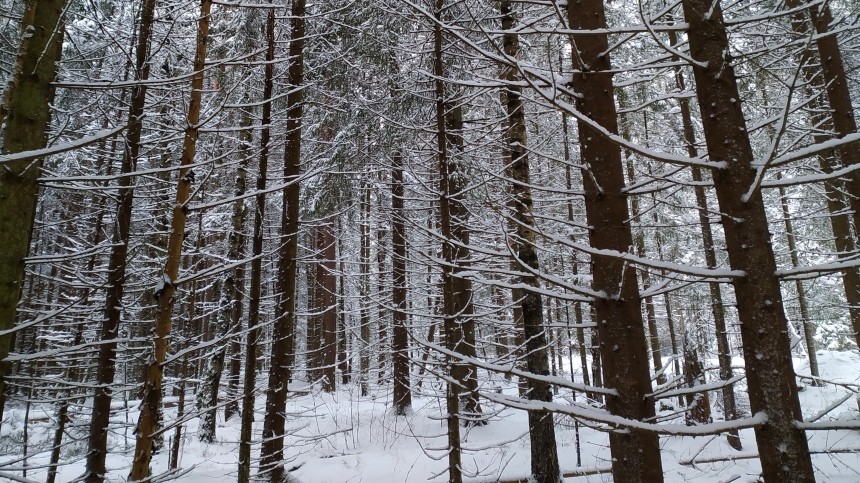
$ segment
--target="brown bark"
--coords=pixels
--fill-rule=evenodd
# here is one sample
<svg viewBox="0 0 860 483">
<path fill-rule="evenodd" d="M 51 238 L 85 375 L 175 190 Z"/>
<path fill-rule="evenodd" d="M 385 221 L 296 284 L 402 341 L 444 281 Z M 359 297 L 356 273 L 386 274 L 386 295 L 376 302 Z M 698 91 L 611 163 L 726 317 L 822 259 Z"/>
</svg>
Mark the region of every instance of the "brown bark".
<svg viewBox="0 0 860 483">
<path fill-rule="evenodd" d="M 651 391 L 646 338 L 635 271 L 619 258 L 610 256 L 593 256 L 593 289 L 606 295 L 595 300 L 593 320 L 597 321 L 604 383 L 618 392 L 618 396 L 606 396 L 606 406 L 612 414 L 636 420 L 648 420 L 655 415 L 654 402 L 645 396 Z M 586 212 L 591 247 L 625 253 L 633 244 L 626 197 L 623 192 L 624 185 L 623 166 L 619 147 L 583 123 L 578 123 L 582 162 L 588 167 L 583 174 Z M 571 35 L 575 47 L 573 87 L 578 94 L 576 107 L 610 132 L 618 134 L 618 127 L 610 62 L 607 54 L 608 40 L 606 35 L 580 35 Z M 610 432 L 613 477 L 617 481 L 662 481 L 663 477 L 658 435 L 646 431 Z M 603 2 L 599 0 L 569 1 L 567 8 L 569 28 L 582 30 L 607 28 Z"/>
<path fill-rule="evenodd" d="M 316 283 L 319 291 L 317 298 L 319 310 L 322 311 L 321 319 L 320 350 L 321 374 L 323 378 L 322 387 L 325 392 L 334 392 L 336 387 L 337 339 L 336 281 L 336 250 L 334 228 L 333 224 L 329 219 L 319 227 L 317 237 L 317 251 L 322 254 L 323 258 L 318 265 L 318 271 Z"/>
<path fill-rule="evenodd" d="M 252 434 L 254 411 L 257 358 L 257 348 L 259 333 L 260 309 L 262 277 L 262 260 L 264 231 L 263 224 L 265 215 L 267 174 L 270 149 L 270 131 L 274 75 L 275 35 L 275 9 L 269 9 L 266 22 L 266 61 L 264 69 L 263 103 L 262 107 L 260 149 L 258 172 L 256 182 L 255 211 L 252 239 L 252 255 L 249 294 L 247 331 L 244 370 L 239 449 L 239 458 L 237 483 L 246 483 L 250 482 Z"/>
<path fill-rule="evenodd" d="M 172 322 L 172 315 L 176 294 L 175 282 L 178 278 L 187 216 L 187 205 L 190 200 L 191 188 L 194 178 L 190 166 L 195 160 L 197 140 L 198 136 L 211 5 L 211 0 L 202 0 L 199 18 L 190 98 L 177 187 L 162 283 L 155 294 L 157 302 L 157 313 L 151 360 L 146 370 L 140 416 L 137 424 L 135 454 L 129 479 L 134 481 L 144 479 L 149 475 L 153 446 L 153 439 L 161 424 L 162 379 Z"/>
<path fill-rule="evenodd" d="M 515 234 L 512 243 L 520 274 L 517 282 L 524 287 L 521 302 L 526 353 L 525 357 L 528 372 L 540 376 L 549 376 L 546 330 L 544 326 L 543 301 L 539 291 L 540 284 L 536 274 L 540 269 L 536 245 L 536 227 L 533 210 L 525 112 L 525 107 L 522 97 L 522 88 L 517 85 L 518 76 L 514 68 L 508 67 L 502 74 L 504 80 L 512 82 L 506 87 L 506 113 L 509 120 L 508 139 L 511 156 L 511 191 L 515 208 L 511 214 L 516 226 Z M 561 480 L 552 412 L 539 410 L 529 410 L 528 415 L 531 450 L 531 472 L 533 480 L 540 483 L 555 483 Z M 504 0 L 499 3 L 503 31 L 503 46 L 506 57 L 512 61 L 520 58 L 521 54 L 518 35 L 513 30 L 518 26 L 511 1 Z M 551 402 L 553 397 L 550 385 L 543 381 L 528 378 L 526 398 L 537 401 Z"/>
<path fill-rule="evenodd" d="M 791 356 L 782 299 L 764 206 L 760 190 L 751 190 L 756 178 L 756 171 L 752 165 L 754 160 L 743 114 L 734 70 L 724 53 L 730 49 L 720 5 L 709 0 L 684 0 L 682 4 L 686 20 L 689 25 L 688 36 L 691 54 L 697 63 L 693 68 L 707 147 L 711 159 L 725 164 L 725 168 L 714 170 L 714 183 L 720 207 L 731 269 L 745 273 L 734 281 L 752 413 L 766 413 L 768 420 L 764 425 L 754 428 L 765 481 L 815 481 L 804 432 L 795 426 L 795 422 L 802 420 Z"/>
<path fill-rule="evenodd" d="M 392 345 L 393 367 L 393 405 L 395 414 L 400 415 L 407 414 L 411 409 L 411 399 L 409 351 L 406 305 L 407 291 L 406 260 L 406 245 L 403 170 L 403 164 L 400 152 L 395 152 L 393 156 L 391 198 L 392 196 L 392 280 L 393 330 Z"/>
<path fill-rule="evenodd" d="M 104 315 L 100 335 L 101 344 L 99 348 L 98 364 L 89 433 L 85 480 L 89 483 L 103 482 L 106 471 L 107 440 L 112 392 L 110 387 L 114 382 L 116 367 L 117 339 L 121 322 L 126 265 L 134 199 L 134 185 L 129 174 L 135 170 L 141 145 L 142 129 L 147 87 L 145 83 L 140 83 L 131 88 L 131 103 L 128 116 L 129 123 L 121 165 L 121 174 L 125 175 L 119 179 L 118 202 L 115 225 L 112 237 L 112 247 L 108 263 L 107 286 Z M 142 6 L 135 57 L 134 78 L 139 81 L 147 80 L 149 76 L 149 51 L 156 0 L 145 0 Z"/>
<path fill-rule="evenodd" d="M 300 187 L 298 178 L 301 166 L 301 146 L 304 97 L 302 88 L 304 81 L 305 12 L 305 0 L 297 0 L 293 2 L 290 21 L 290 33 L 288 81 L 291 90 L 287 97 L 286 143 L 284 157 L 284 176 L 290 183 L 283 191 L 281 243 L 278 280 L 280 295 L 272 338 L 272 354 L 264 420 L 260 470 L 268 473 L 268 479 L 273 483 L 280 483 L 284 478 L 283 455 L 287 393 L 287 385 L 291 377 L 291 365 L 294 360 L 295 305 L 297 272 L 296 253 L 298 240 Z"/>
<path fill-rule="evenodd" d="M 447 350 L 455 350 L 457 341 L 463 337 L 458 334 L 456 317 L 452 269 L 454 259 L 451 220 L 449 180 L 448 176 L 449 140 L 447 133 L 446 111 L 448 107 L 445 98 L 443 49 L 444 45 L 442 22 L 447 7 L 445 0 L 436 0 L 434 7 L 434 48 L 433 65 L 434 79 L 437 158 L 440 173 L 439 188 L 440 193 L 439 208 L 439 224 L 442 237 L 442 308 L 443 322 L 442 329 Z M 446 414 L 448 446 L 448 465 L 449 483 L 462 483 L 461 444 L 459 425 L 459 408 L 460 382 L 454 377 L 455 367 L 458 361 L 449 355 L 446 359 L 449 375 L 457 382 L 448 381 L 446 387 Z"/>
</svg>

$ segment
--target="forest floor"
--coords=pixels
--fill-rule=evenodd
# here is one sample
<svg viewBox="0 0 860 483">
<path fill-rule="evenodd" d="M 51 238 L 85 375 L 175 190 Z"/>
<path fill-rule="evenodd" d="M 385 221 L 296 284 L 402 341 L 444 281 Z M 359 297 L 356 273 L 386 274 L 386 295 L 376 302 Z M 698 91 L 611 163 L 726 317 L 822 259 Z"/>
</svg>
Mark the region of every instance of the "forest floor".
<svg viewBox="0 0 860 483">
<path fill-rule="evenodd" d="M 444 400 L 436 395 L 442 391 L 428 380 L 414 401 L 411 415 L 396 417 L 390 410 L 390 392 L 381 386 L 368 397 L 359 397 L 357 384 L 347 385 L 333 395 L 315 391 L 291 395 L 288 407 L 287 469 L 295 481 L 303 483 L 368 483 L 446 481 Z M 528 477 L 530 451 L 525 412 L 483 402 L 490 424 L 462 429 L 464 468 L 468 482 L 494 482 Z M 742 430 L 743 451 L 731 450 L 723 436 L 682 437 L 661 436 L 663 467 L 667 482 L 755 482 L 760 469 L 752 430 Z M 0 480 L 44 481 L 54 427 L 52 406 L 31 405 L 26 479 L 21 478 L 24 407 L 17 404 L 9 406 L 0 437 Z M 197 418 L 188 421 L 182 433 L 178 481 L 190 483 L 224 483 L 235 480 L 238 455 L 239 419 L 223 420 L 223 413 L 219 413 L 217 443 L 206 445 L 196 439 Z M 860 482 L 860 431 L 810 431 L 809 443 L 819 482 Z M 557 415 L 556 438 L 563 473 L 608 469 L 610 456 L 606 433 L 578 424 L 580 458 L 577 462 L 577 430 L 571 417 Z M 110 481 L 125 481 L 134 445 L 133 426 L 138 414 L 132 403 L 128 411 L 118 411 L 110 440 L 112 447 L 108 462 Z M 855 385 L 860 384 L 860 354 L 848 352 L 818 351 L 823 379 Z M 66 446 L 57 481 L 66 482 L 82 475 L 87 421 L 74 420 L 65 441 L 83 438 Z M 837 385 L 805 386 L 800 395 L 805 419 L 813 417 L 843 398 L 850 391 Z M 850 397 L 820 420 L 859 420 L 857 399 Z M 516 394 L 516 384 L 502 379 L 485 379 L 484 389 Z M 153 460 L 154 475 L 167 471 L 171 430 L 164 449 Z M 609 482 L 612 476 L 606 472 L 568 478 L 567 482 Z M 260 441 L 264 396 L 258 397 L 254 439 Z M 808 374 L 808 367 L 804 359 L 794 360 L 798 374 Z M 176 406 L 164 410 L 168 419 L 176 418 Z M 562 390 L 556 401 L 570 400 L 570 392 Z M 712 392 L 712 405 L 719 398 Z M 745 407 L 746 398 L 738 400 Z"/>
</svg>

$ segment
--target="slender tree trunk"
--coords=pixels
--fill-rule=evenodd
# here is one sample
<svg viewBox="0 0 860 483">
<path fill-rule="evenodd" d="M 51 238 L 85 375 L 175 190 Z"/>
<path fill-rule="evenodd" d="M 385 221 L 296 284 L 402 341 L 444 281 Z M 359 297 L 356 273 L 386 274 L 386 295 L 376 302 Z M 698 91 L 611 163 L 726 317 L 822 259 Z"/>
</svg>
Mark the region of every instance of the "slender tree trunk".
<svg viewBox="0 0 860 483">
<path fill-rule="evenodd" d="M 53 92 L 52 82 L 55 75 L 55 67 L 61 55 L 65 28 L 61 19 L 66 0 L 30 0 L 25 3 L 21 23 L 22 33 L 16 61 L 0 107 L 1 152 L 12 154 L 41 149 L 47 145 Z M 5 359 L 11 347 L 18 303 L 22 293 L 25 270 L 24 259 L 29 251 L 39 194 L 38 178 L 41 173 L 43 158 L 27 158 L 3 163 L 0 172 L 0 334 L 0 394 L 5 393 L 4 380 L 8 368 Z M 6 129 L 2 131 L 5 119 Z"/>
<path fill-rule="evenodd" d="M 509 121 L 508 139 L 511 156 L 511 190 L 515 208 L 511 215 L 516 224 L 515 237 L 511 242 L 519 267 L 519 284 L 527 288 L 523 289 L 522 310 L 527 368 L 529 373 L 540 376 L 549 375 L 547 356 L 547 339 L 544 321 L 542 297 L 538 291 L 540 285 L 536 273 L 540 271 L 536 243 L 535 223 L 532 198 L 525 113 L 522 91 L 517 82 L 518 76 L 514 68 L 509 67 L 503 73 L 504 80 L 508 81 L 506 110 Z M 531 478 L 538 483 L 555 483 L 561 480 L 552 412 L 540 410 L 529 410 L 528 415 L 531 450 Z M 499 4 L 503 31 L 503 46 L 506 57 L 512 61 L 519 59 L 521 54 L 518 36 L 515 32 L 517 23 L 511 0 L 502 0 Z M 551 402 L 553 397 L 550 385 L 544 381 L 528 378 L 526 396 L 529 400 Z"/>
<path fill-rule="evenodd" d="M 296 256 L 298 234 L 300 189 L 299 182 L 302 132 L 304 67 L 303 53 L 305 42 L 305 0 L 295 0 L 292 5 L 289 53 L 288 83 L 291 90 L 287 97 L 286 143 L 284 157 L 284 178 L 291 183 L 283 191 L 282 226 L 282 247 L 280 253 L 278 281 L 280 295 L 273 332 L 272 351 L 265 411 L 261 452 L 260 472 L 268 472 L 269 482 L 279 483 L 284 479 L 283 456 L 286 406 L 288 383 L 291 378 L 291 365 L 294 360 L 295 306 L 297 273 Z"/>
<path fill-rule="evenodd" d="M 345 265 L 344 236 L 337 236 L 338 252 L 337 257 L 339 270 L 338 275 L 337 316 L 337 357 L 338 369 L 341 373 L 341 380 L 343 385 L 349 384 L 351 376 L 351 366 L 348 351 L 348 345 L 349 333 L 347 330 L 347 317 L 345 303 L 346 278 Z M 343 222 L 339 221 L 339 233 L 344 234 Z"/>
<path fill-rule="evenodd" d="M 442 295 L 443 331 L 447 349 L 454 351 L 458 340 L 462 338 L 457 329 L 452 270 L 454 258 L 451 235 L 451 225 L 450 194 L 448 172 L 449 157 L 446 115 L 447 104 L 445 98 L 443 49 L 444 45 L 443 32 L 441 23 L 447 8 L 445 0 L 436 0 L 434 7 L 434 51 L 433 64 L 434 78 L 437 153 L 440 175 L 439 225 L 442 236 Z M 446 389 L 447 430 L 448 442 L 448 463 L 449 483 L 462 483 L 462 466 L 461 443 L 459 427 L 459 409 L 460 382 L 448 381 Z M 450 355 L 446 357 L 449 375 L 456 381 L 455 374 L 457 361 Z"/>
<path fill-rule="evenodd" d="M 320 227 L 317 235 L 318 251 L 324 257 L 318 265 L 317 287 L 320 291 L 319 298 L 319 307 L 323 312 L 321 316 L 321 347 L 320 360 L 322 368 L 321 372 L 323 377 L 323 390 L 330 393 L 334 392 L 336 388 L 337 336 L 336 275 L 336 246 L 333 220 L 326 220 Z"/>
<path fill-rule="evenodd" d="M 734 71 L 724 55 L 729 47 L 720 4 L 705 0 L 683 0 L 682 4 L 687 22 L 691 56 L 698 62 L 693 68 L 704 130 L 710 158 L 726 165 L 714 172 L 714 183 L 720 207 L 731 268 L 745 274 L 734 281 L 752 413 L 766 413 L 768 421 L 755 429 L 764 478 L 768 481 L 815 481 L 805 434 L 794 423 L 802 420 L 791 356 L 782 299 L 761 191 L 753 188 L 756 178 L 752 153 Z"/>
<path fill-rule="evenodd" d="M 107 441 L 112 393 L 111 386 L 114 381 L 116 369 L 117 342 L 122 314 L 124 285 L 134 198 L 134 187 L 130 173 L 135 170 L 140 149 L 147 88 L 145 83 L 140 82 L 131 88 L 131 101 L 128 118 L 129 122 L 121 165 L 121 177 L 119 181 L 118 204 L 108 268 L 104 317 L 101 328 L 96 383 L 94 387 L 93 405 L 88 442 L 85 479 L 87 483 L 96 483 L 104 481 L 106 470 Z M 142 5 L 135 56 L 134 78 L 137 82 L 149 79 L 149 51 L 156 0 L 145 0 Z"/>
<path fill-rule="evenodd" d="M 146 372 L 141 410 L 136 429 L 136 448 L 129 479 L 135 481 L 144 479 L 149 475 L 153 446 L 153 439 L 161 424 L 162 379 L 172 322 L 172 313 L 176 297 L 175 281 L 178 277 L 188 209 L 194 175 L 190 167 L 195 158 L 199 126 L 210 16 L 211 0 L 202 0 L 201 4 L 190 98 L 175 201 L 167 250 L 167 256 L 161 284 L 155 294 L 157 302 L 157 314 L 151 360 Z"/>
<path fill-rule="evenodd" d="M 607 295 L 594 301 L 594 313 L 598 328 L 604 383 L 618 392 L 618 396 L 606 396 L 606 406 L 612 414 L 636 420 L 649 420 L 655 416 L 654 404 L 646 395 L 651 392 L 647 348 L 635 270 L 617 257 L 593 256 L 593 289 Z M 623 166 L 619 147 L 583 123 L 578 123 L 582 162 L 590 167 L 583 175 L 587 220 L 590 227 L 590 244 L 596 248 L 625 254 L 633 244 L 626 197 L 623 192 L 624 185 Z M 606 34 L 571 35 L 578 53 L 574 57 L 573 87 L 581 96 L 576 99 L 576 107 L 611 132 L 617 133 L 618 129 Z M 663 477 L 658 435 L 650 432 L 631 429 L 623 432 L 611 432 L 609 439 L 613 460 L 612 471 L 615 481 L 662 481 Z M 568 22 L 571 29 L 605 29 L 607 25 L 602 0 L 584 0 L 567 4 Z"/>
<path fill-rule="evenodd" d="M 230 326 L 230 331 L 234 334 L 230 341 L 230 354 L 229 365 L 230 371 L 227 387 L 227 401 L 224 407 L 225 420 L 229 420 L 233 415 L 239 413 L 239 382 L 241 366 L 241 337 L 237 334 L 241 333 L 245 277 L 245 265 L 241 264 L 235 269 L 232 276 L 232 302 L 230 306 L 230 318 L 227 322 Z M 242 197 L 246 193 L 248 163 L 253 154 L 251 124 L 251 116 L 249 110 L 243 110 L 240 123 L 243 129 L 239 132 L 239 152 L 240 164 L 237 168 L 234 193 L 237 198 Z M 245 258 L 247 238 L 244 231 L 247 212 L 244 199 L 237 199 L 234 203 L 229 238 L 228 257 L 229 261 L 238 261 Z"/>
<path fill-rule="evenodd" d="M 369 302 L 370 280 L 370 189 L 369 185 L 363 184 L 361 196 L 360 257 L 360 314 L 359 318 L 361 346 L 360 355 L 360 390 L 362 396 L 367 396 L 369 392 L 368 384 L 370 365 L 370 318 L 368 300 Z"/>
<path fill-rule="evenodd" d="M 260 150 L 258 172 L 256 181 L 255 212 L 252 240 L 252 254 L 248 309 L 248 321 L 246 342 L 240 434 L 237 483 L 246 483 L 250 482 L 252 431 L 254 412 L 258 336 L 259 337 L 260 306 L 262 287 L 262 261 L 266 199 L 265 192 L 267 182 L 268 162 L 270 150 L 270 131 L 274 76 L 275 34 L 275 9 L 269 9 L 266 22 L 266 53 L 265 57 L 263 98 L 261 124 Z"/>
<path fill-rule="evenodd" d="M 798 299 L 801 318 L 801 322 L 803 329 L 811 375 L 815 377 L 820 377 L 817 359 L 816 349 L 816 345 L 814 337 L 814 329 L 811 323 L 806 295 L 802 280 L 798 279 L 795 282 L 795 289 Z M 784 187 L 779 186 L 780 201 L 791 263 L 793 268 L 797 268 L 800 264 L 796 243 L 796 238 L 792 221 L 787 195 Z M 819 385 L 818 380 L 813 383 Z"/>
<path fill-rule="evenodd" d="M 391 195 L 392 199 L 392 273 L 393 336 L 392 340 L 393 370 L 393 404 L 395 415 L 405 415 L 410 411 L 412 398 L 411 391 L 407 316 L 406 312 L 407 286 L 406 264 L 407 260 L 405 222 L 403 171 L 403 161 L 399 151 L 394 153 L 393 158 Z"/>
</svg>

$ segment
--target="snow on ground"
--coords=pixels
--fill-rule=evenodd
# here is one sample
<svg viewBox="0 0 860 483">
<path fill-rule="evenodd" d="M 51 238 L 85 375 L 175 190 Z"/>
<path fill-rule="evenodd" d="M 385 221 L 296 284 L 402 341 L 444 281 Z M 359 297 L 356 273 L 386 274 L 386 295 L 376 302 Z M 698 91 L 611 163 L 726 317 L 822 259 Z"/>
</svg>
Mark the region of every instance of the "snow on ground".
<svg viewBox="0 0 860 483">
<path fill-rule="evenodd" d="M 422 393 L 415 398 L 411 415 L 402 418 L 391 415 L 388 388 L 378 388 L 370 397 L 359 397 L 357 385 L 349 385 L 334 394 L 315 392 L 291 396 L 288 407 L 287 467 L 296 481 L 304 483 L 354 483 L 446 481 L 444 400 L 436 395 L 442 388 L 426 379 Z M 462 429 L 466 481 L 483 483 L 529 476 L 529 445 L 525 412 L 484 403 L 484 411 L 491 417 L 488 425 Z M 760 469 L 755 453 L 753 430 L 742 430 L 743 451 L 733 451 L 722 436 L 660 438 L 666 482 L 755 482 Z M 206 445 L 196 440 L 197 419 L 188 422 L 183 437 L 179 466 L 187 472 L 177 479 L 186 483 L 222 483 L 235 480 L 238 450 L 239 418 L 224 422 L 220 412 L 216 444 Z M 809 431 L 810 449 L 815 452 L 836 451 L 830 454 L 814 454 L 813 459 L 819 481 L 839 483 L 860 482 L 860 431 Z M 578 427 L 582 466 L 577 467 L 577 437 L 573 419 L 557 416 L 557 440 L 562 470 L 608 468 L 610 455 L 606 434 L 579 423 Z M 29 429 L 29 480 L 44 481 L 46 469 L 34 469 L 48 462 L 48 444 L 53 435 L 51 407 L 32 407 L 30 416 L 35 419 Z M 111 481 L 124 481 L 130 465 L 134 442 L 132 428 L 138 413 L 134 410 L 115 415 L 116 428 L 109 437 L 113 452 L 108 459 Z M 23 408 L 16 405 L 8 408 L 0 439 L 0 475 L 21 477 L 21 445 Z M 860 357 L 857 353 L 819 351 L 819 363 L 825 380 L 860 385 Z M 828 385 L 821 387 L 806 385 L 800 395 L 805 419 L 811 418 L 848 393 L 843 387 Z M 85 440 L 69 445 L 57 481 L 69 481 L 82 474 Z M 850 398 L 820 420 L 860 420 L 856 399 Z M 496 378 L 485 381 L 484 390 L 499 390 L 515 395 L 516 385 Z M 167 448 L 154 457 L 153 470 L 156 475 L 168 470 Z M 567 478 L 567 482 L 610 482 L 610 473 Z M 257 398 L 255 439 L 261 438 L 263 396 Z M 81 438 L 85 433 L 87 421 L 72 421 L 80 425 L 70 433 Z M 799 374 L 808 374 L 807 362 L 797 358 L 794 363 Z M 176 408 L 166 409 L 167 418 L 175 417 Z M 571 397 L 563 391 L 558 400 Z M 730 461 L 713 461 L 728 457 L 736 458 Z M 712 404 L 719 399 L 712 393 Z"/>
</svg>

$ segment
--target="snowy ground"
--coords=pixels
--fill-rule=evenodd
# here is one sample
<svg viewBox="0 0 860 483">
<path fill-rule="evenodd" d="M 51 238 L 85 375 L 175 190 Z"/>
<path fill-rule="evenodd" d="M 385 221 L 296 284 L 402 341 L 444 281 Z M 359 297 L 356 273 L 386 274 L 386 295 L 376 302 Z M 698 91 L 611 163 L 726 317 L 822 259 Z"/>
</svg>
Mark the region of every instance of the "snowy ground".
<svg viewBox="0 0 860 483">
<path fill-rule="evenodd" d="M 385 388 L 367 398 L 358 397 L 357 387 L 351 385 L 332 395 L 317 392 L 290 398 L 289 407 L 288 467 L 296 480 L 305 483 L 354 483 L 447 481 L 444 448 L 447 444 L 442 416 L 444 401 L 434 395 L 439 388 L 425 385 L 422 396 L 415 398 L 413 415 L 397 418 L 390 413 L 390 395 Z M 526 416 L 523 412 L 484 403 L 484 412 L 492 414 L 490 425 L 463 429 L 464 463 L 468 481 L 481 482 L 528 477 L 529 451 Z M 729 447 L 723 437 L 661 437 L 664 472 L 668 482 L 755 481 L 760 469 L 755 455 L 755 443 L 752 430 L 741 431 L 744 450 L 738 453 Z M 180 467 L 188 472 L 177 479 L 187 483 L 222 483 L 235 480 L 238 449 L 239 422 L 237 418 L 227 422 L 219 420 L 216 444 L 204 445 L 195 438 L 197 419 L 188 422 L 182 442 Z M 812 455 L 820 482 L 860 482 L 860 431 L 818 431 L 809 433 L 811 451 L 832 453 Z M 606 434 L 579 424 L 581 466 L 577 466 L 576 437 L 573 419 L 557 416 L 557 438 L 562 471 L 608 468 L 610 454 Z M 15 405 L 9 409 L 0 436 L 0 478 L 21 477 L 23 409 Z M 48 443 L 53 436 L 51 407 L 32 408 L 27 480 L 44 481 L 46 470 L 37 468 L 48 461 Z M 108 460 L 111 481 L 125 481 L 135 440 L 130 427 L 137 419 L 136 410 L 116 415 L 117 430 L 111 434 L 112 453 Z M 824 379 L 860 385 L 860 357 L 856 353 L 820 351 L 819 361 Z M 848 393 L 844 388 L 830 385 L 823 387 L 806 386 L 800 395 L 805 418 L 810 419 Z M 69 481 L 82 474 L 85 441 L 71 444 L 64 454 L 58 481 Z M 858 419 L 858 403 L 852 396 L 821 420 Z M 599 473 L 567 479 L 571 482 L 611 482 L 611 474 Z M 168 450 L 156 455 L 152 466 L 155 474 L 167 471 Z M 515 393 L 517 388 L 502 380 L 491 380 L 484 387 Z M 260 440 L 263 397 L 258 398 L 255 439 Z M 86 421 L 73 421 L 81 426 L 70 431 L 73 436 L 84 436 Z M 798 373 L 809 373 L 805 361 L 795 360 Z M 734 461 L 710 461 L 722 457 L 734 457 Z M 560 402 L 571 394 L 562 392 L 557 398 Z M 175 408 L 166 410 L 169 418 L 175 417 Z"/>
</svg>

